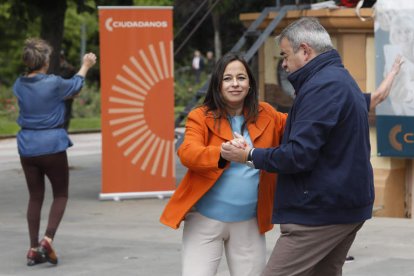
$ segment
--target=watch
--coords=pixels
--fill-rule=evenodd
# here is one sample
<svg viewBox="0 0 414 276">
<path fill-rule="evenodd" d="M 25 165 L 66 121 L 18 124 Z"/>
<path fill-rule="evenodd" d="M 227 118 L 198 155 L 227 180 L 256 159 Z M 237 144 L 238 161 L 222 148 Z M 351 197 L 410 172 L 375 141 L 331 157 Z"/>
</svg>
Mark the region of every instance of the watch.
<svg viewBox="0 0 414 276">
<path fill-rule="evenodd" d="M 250 149 L 250 150 L 248 154 L 247 159 L 245 164 L 249 167 L 251 168 L 255 168 L 252 158 L 252 154 L 254 150 L 254 148 Z"/>
</svg>

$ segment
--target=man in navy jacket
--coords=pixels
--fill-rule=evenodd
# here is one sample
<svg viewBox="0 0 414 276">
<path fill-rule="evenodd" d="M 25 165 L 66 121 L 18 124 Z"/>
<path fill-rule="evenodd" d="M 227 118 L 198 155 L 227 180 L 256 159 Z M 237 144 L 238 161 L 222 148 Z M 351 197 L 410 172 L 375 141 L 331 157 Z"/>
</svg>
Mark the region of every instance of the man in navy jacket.
<svg viewBox="0 0 414 276">
<path fill-rule="evenodd" d="M 288 117 L 282 142 L 279 147 L 245 149 L 247 164 L 256 168 L 279 173 L 273 212 L 273 224 L 280 224 L 281 233 L 263 275 L 308 275 L 329 276 L 342 275 L 342 269 L 347 253 L 353 242 L 357 232 L 366 220 L 371 218 L 374 199 L 373 170 L 370 161 L 370 148 L 367 101 L 357 84 L 343 65 L 340 56 L 334 49 L 329 35 L 317 19 L 304 17 L 294 22 L 284 29 L 278 38 L 284 69 L 289 72 L 288 78 L 295 89 L 296 97 Z M 235 147 L 228 143 L 222 145 L 222 156 L 227 160 L 241 162 L 240 157 L 234 158 L 236 154 Z"/>
</svg>

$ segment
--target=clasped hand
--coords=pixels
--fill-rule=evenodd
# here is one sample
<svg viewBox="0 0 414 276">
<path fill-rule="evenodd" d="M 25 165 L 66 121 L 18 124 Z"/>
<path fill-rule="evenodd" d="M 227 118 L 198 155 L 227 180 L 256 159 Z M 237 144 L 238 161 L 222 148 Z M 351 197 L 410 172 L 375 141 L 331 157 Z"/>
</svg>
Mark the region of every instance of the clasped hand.
<svg viewBox="0 0 414 276">
<path fill-rule="evenodd" d="M 247 156 L 251 148 L 248 144 L 244 137 L 239 134 L 235 132 L 234 135 L 234 139 L 224 143 L 222 143 L 221 148 L 221 157 L 229 161 L 237 162 L 241 163 L 245 163 L 247 159 Z"/>
</svg>

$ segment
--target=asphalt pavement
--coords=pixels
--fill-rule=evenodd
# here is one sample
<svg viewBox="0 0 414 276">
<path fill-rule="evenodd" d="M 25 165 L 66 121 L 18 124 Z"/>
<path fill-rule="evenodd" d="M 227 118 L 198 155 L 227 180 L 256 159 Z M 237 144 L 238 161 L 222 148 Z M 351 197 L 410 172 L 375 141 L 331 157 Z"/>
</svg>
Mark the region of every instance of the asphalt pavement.
<svg viewBox="0 0 414 276">
<path fill-rule="evenodd" d="M 132 199 L 120 201 L 99 201 L 101 185 L 101 138 L 100 133 L 70 135 L 75 144 L 68 152 L 70 167 L 70 196 L 66 212 L 56 235 L 54 245 L 59 257 L 59 264 L 55 266 L 46 263 L 30 267 L 26 267 L 26 255 L 29 245 L 28 230 L 26 220 L 26 213 L 28 194 L 16 147 L 16 142 L 14 138 L 0 139 L 0 276 L 13 275 L 47 276 L 52 275 L 88 276 L 131 275 L 149 276 L 180 275 L 180 258 L 182 229 L 173 230 L 159 223 L 158 219 L 168 199 Z M 414 276 L 414 219 L 373 218 L 365 223 L 350 251 L 355 260 L 344 265 L 344 276 Z M 41 235 L 44 231 L 51 197 L 50 185 L 47 185 L 46 196 L 42 212 Z M 267 235 L 268 257 L 278 236 L 278 226 Z M 229 275 L 224 256 L 217 276 Z M 177 181 L 181 179 L 185 170 L 177 161 Z"/>
</svg>

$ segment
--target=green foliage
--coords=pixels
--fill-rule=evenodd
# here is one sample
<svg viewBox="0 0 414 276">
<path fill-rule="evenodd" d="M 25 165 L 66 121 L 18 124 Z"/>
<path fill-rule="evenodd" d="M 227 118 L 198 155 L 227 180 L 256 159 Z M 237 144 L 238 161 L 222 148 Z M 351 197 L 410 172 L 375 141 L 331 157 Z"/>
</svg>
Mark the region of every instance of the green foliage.
<svg viewBox="0 0 414 276">
<path fill-rule="evenodd" d="M 4 3 L 0 3 L 0 37 L 1 35 L 0 44 L 0 83 L 9 86 L 12 84 L 19 74 L 23 73 L 24 67 L 21 61 L 21 54 L 24 40 L 28 37 L 36 35 L 39 31 L 40 25 L 40 19 L 33 20 L 28 24 L 22 24 L 23 18 L 27 21 L 26 15 L 18 9 L 12 9 L 12 2 L 21 3 L 14 1 L 9 2 L 7 1 Z"/>
<path fill-rule="evenodd" d="M 18 108 L 17 101 L 13 94 L 11 86 L 0 85 L 0 136 L 9 135 L 14 135 L 18 133 L 19 127 L 16 122 L 18 115 Z"/>
<path fill-rule="evenodd" d="M 175 105 L 174 111 L 176 119 L 180 113 L 181 113 L 193 98 L 201 87 L 205 84 L 209 77 L 207 73 L 203 72 L 200 78 L 200 83 L 196 84 L 194 82 L 194 76 L 192 72 L 190 66 L 184 67 L 175 70 L 175 81 L 174 85 Z M 203 102 L 204 98 L 201 98 L 198 103 L 196 103 L 194 107 L 197 106 Z M 185 120 L 181 122 L 180 126 L 185 126 Z"/>
<path fill-rule="evenodd" d="M 72 118 L 70 122 L 69 131 L 70 132 L 74 132 L 92 130 L 100 130 L 101 126 L 101 118 L 99 117 L 90 117 L 88 118 Z"/>
<path fill-rule="evenodd" d="M 101 96 L 96 86 L 85 86 L 81 91 L 75 98 L 73 102 L 72 111 L 72 116 L 75 118 L 79 118 L 100 117 L 100 100 Z"/>
<path fill-rule="evenodd" d="M 0 41 L 0 82 L 11 85 L 19 74 L 23 73 L 25 69 L 21 61 L 21 56 L 24 40 L 29 37 L 39 37 L 41 29 L 40 24 L 41 18 L 36 8 L 36 4 L 29 1 L 11 0 L 13 1 L 0 1 L 0 35 L 2 39 Z M 78 1 L 72 0 L 67 0 L 67 9 L 65 15 L 65 21 L 64 34 L 62 46 L 66 53 L 66 57 L 76 68 L 80 68 L 81 59 L 80 55 L 81 41 L 81 26 L 83 23 L 86 27 L 86 51 L 91 51 L 99 54 L 98 21 L 97 11 L 94 0 L 85 0 L 84 5 L 89 12 L 84 12 L 78 13 Z M 88 73 L 88 78 L 97 82 L 99 73 L 99 63 Z"/>
<path fill-rule="evenodd" d="M 204 84 L 208 77 L 206 73 L 202 72 L 200 79 L 201 80 L 199 84 L 194 83 L 194 76 L 192 71 L 188 68 L 183 67 L 185 68 L 181 71 L 176 69 L 175 76 L 174 92 L 175 98 L 175 106 L 186 106 L 191 99 L 193 98 L 196 93 Z"/>
<path fill-rule="evenodd" d="M 18 108 L 17 101 L 13 94 L 11 86 L 4 86 L 0 84 L 0 117 L 6 120 L 13 122 L 17 119 L 18 113 Z"/>
<path fill-rule="evenodd" d="M 17 134 L 19 130 L 19 126 L 18 125 L 15 121 L 11 121 L 7 118 L 4 117 L 0 115 L 0 137 L 3 136 L 15 135 Z"/>
<path fill-rule="evenodd" d="M 80 67 L 81 61 L 80 53 L 81 47 L 81 27 L 83 23 L 86 27 L 86 35 L 87 41 L 91 41 L 95 42 L 96 31 L 98 30 L 98 19 L 96 14 L 92 14 L 84 12 L 79 14 L 76 9 L 76 3 L 69 2 L 65 17 L 64 38 L 62 48 L 65 52 L 66 58 L 72 64 L 76 66 L 76 67 Z M 96 43 L 87 45 L 86 51 L 90 51 L 97 52 L 98 46 Z"/>
<path fill-rule="evenodd" d="M 68 2 L 68 8 L 66 12 L 65 19 L 64 38 L 63 36 L 62 50 L 64 50 L 66 59 L 76 68 L 80 68 L 82 60 L 81 53 L 81 47 L 82 43 L 81 32 L 82 25 L 85 25 L 86 35 L 86 52 L 95 52 L 99 58 L 99 53 L 98 22 L 97 13 L 89 13 L 87 12 L 77 13 L 77 4 L 74 2 Z M 88 73 L 87 78 L 92 81 L 95 82 L 99 81 L 99 61 L 93 66 Z M 94 7 L 94 1 L 90 0 L 85 2 L 85 5 L 91 9 L 91 6 Z"/>
</svg>

